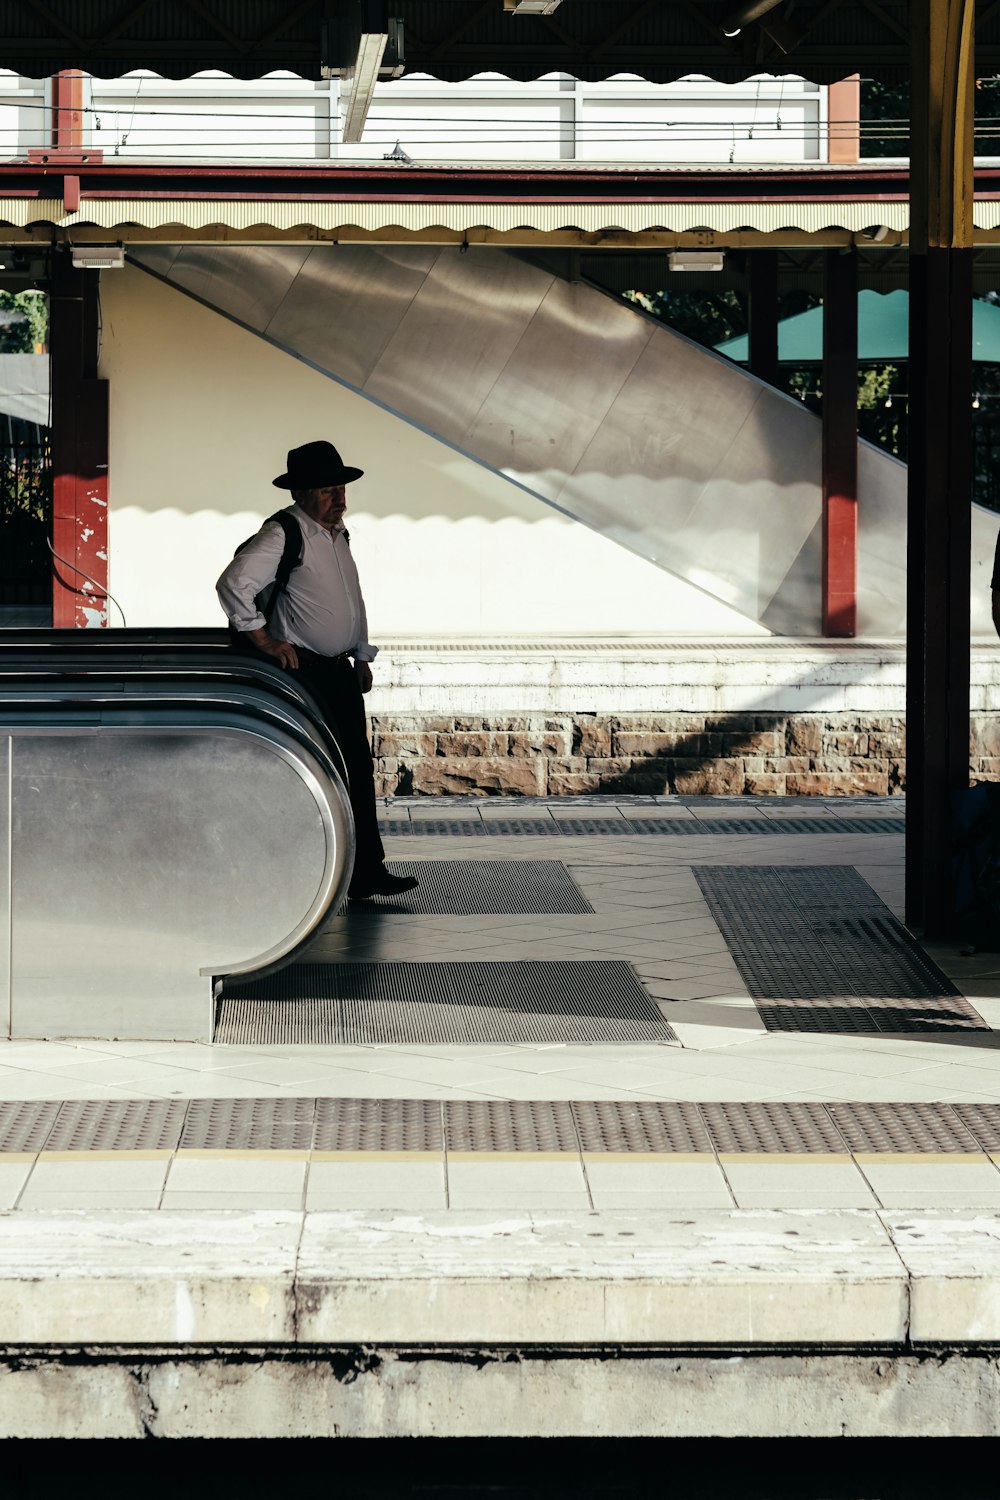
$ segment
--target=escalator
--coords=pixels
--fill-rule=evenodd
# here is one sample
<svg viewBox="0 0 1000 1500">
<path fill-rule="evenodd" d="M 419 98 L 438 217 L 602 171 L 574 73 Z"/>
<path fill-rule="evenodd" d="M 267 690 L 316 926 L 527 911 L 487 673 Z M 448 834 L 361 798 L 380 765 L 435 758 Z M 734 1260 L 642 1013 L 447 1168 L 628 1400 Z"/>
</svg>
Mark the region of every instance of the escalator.
<svg viewBox="0 0 1000 1500">
<path fill-rule="evenodd" d="M 0 767 L 7 790 L 0 819 L 0 902 L 7 918 L 0 928 L 0 1028 L 9 1037 L 211 1040 L 220 980 L 269 974 L 298 957 L 345 897 L 353 863 L 354 833 L 343 764 L 313 699 L 277 666 L 231 652 L 221 631 L 11 632 L 0 651 Z"/>
<path fill-rule="evenodd" d="M 542 260 L 495 248 L 344 244 L 311 246 L 135 246 L 130 261 L 316 370 L 445 443 L 543 502 L 668 571 L 778 634 L 808 638 L 821 633 L 821 423 L 807 408 L 591 283 L 569 279 L 566 259 Z M 858 634 L 875 638 L 901 635 L 905 625 L 906 466 L 869 444 L 859 443 Z M 973 630 L 989 630 L 987 581 L 996 529 L 995 514 L 973 506 Z"/>
</svg>

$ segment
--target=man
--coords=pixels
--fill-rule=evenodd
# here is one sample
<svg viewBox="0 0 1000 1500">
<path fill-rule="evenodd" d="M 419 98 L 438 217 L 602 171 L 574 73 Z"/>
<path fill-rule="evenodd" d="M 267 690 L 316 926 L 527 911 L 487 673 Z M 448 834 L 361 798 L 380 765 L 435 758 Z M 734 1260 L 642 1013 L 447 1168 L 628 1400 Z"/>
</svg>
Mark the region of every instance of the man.
<svg viewBox="0 0 1000 1500">
<path fill-rule="evenodd" d="M 285 543 L 283 526 L 272 520 L 235 556 L 216 584 L 221 605 L 243 641 L 301 679 L 320 702 L 345 760 L 357 837 L 356 861 L 349 892 L 352 899 L 399 895 L 417 886 L 416 878 L 396 876 L 386 869 L 376 815 L 372 758 L 368 744 L 363 696 L 372 688 L 371 665 L 379 649 L 368 642 L 366 612 L 343 518 L 346 508 L 346 485 L 360 478 L 364 471 L 345 465 L 333 444 L 320 440 L 289 451 L 286 472 L 273 480 L 273 486 L 290 491 L 294 503 L 288 510 L 302 532 L 302 560 L 293 568 L 267 624 L 254 599 L 275 580 Z"/>
</svg>

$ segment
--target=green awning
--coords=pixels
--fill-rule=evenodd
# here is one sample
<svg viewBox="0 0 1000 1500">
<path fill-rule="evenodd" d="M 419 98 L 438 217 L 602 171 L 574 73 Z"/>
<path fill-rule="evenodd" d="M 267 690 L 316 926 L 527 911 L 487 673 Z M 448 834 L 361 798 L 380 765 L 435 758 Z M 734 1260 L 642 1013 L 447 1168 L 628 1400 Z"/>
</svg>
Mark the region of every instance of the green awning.
<svg viewBox="0 0 1000 1500">
<path fill-rule="evenodd" d="M 908 291 L 898 290 L 885 294 L 863 289 L 858 295 L 858 327 L 859 361 L 887 361 L 906 360 L 908 353 Z M 794 364 L 817 363 L 822 361 L 822 307 L 817 307 L 781 321 L 778 326 L 778 356 L 780 361 Z M 973 303 L 973 360 L 1000 364 L 1000 306 L 976 298 Z M 717 351 L 734 360 L 744 362 L 748 359 L 748 337 L 744 335 L 715 345 Z"/>
</svg>

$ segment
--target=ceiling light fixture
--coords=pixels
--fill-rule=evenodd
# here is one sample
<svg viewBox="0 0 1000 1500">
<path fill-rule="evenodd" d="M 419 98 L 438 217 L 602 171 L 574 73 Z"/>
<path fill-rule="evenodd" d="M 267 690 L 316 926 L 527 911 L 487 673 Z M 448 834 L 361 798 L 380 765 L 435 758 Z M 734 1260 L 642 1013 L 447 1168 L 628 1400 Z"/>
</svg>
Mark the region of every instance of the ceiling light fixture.
<svg viewBox="0 0 1000 1500">
<path fill-rule="evenodd" d="M 505 13 L 527 15 L 529 14 L 544 16 L 554 14 L 562 0 L 503 0 L 503 6 Z"/>
<path fill-rule="evenodd" d="M 724 266 L 724 251 L 701 251 L 681 250 L 668 253 L 668 270 L 682 272 L 721 272 Z"/>
<path fill-rule="evenodd" d="M 85 245 L 87 246 L 71 246 L 71 261 L 74 268 L 96 270 L 125 268 L 125 253 L 122 245 Z"/>
</svg>

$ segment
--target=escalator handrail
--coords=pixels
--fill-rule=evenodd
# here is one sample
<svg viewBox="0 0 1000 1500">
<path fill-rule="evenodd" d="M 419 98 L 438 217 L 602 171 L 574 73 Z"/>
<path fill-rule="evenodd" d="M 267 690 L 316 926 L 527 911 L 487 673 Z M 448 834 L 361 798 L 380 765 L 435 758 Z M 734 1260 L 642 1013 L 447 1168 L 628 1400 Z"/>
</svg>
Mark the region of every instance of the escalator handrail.
<svg viewBox="0 0 1000 1500">
<path fill-rule="evenodd" d="M 295 702 L 246 684 L 215 685 L 199 682 L 150 683 L 144 679 L 142 692 L 122 685 L 122 691 L 111 691 L 108 684 L 92 683 L 71 688 L 42 687 L 25 693 L 0 682 L 0 727 L 21 727 L 58 709 L 78 709 L 81 714 L 89 712 L 97 723 L 104 712 L 118 711 L 136 716 L 137 723 L 146 707 L 180 711 L 190 708 L 214 708 L 279 725 L 320 760 L 347 786 L 349 781 L 341 750 L 323 723 Z"/>
<path fill-rule="evenodd" d="M 23 660 L 17 655 L 0 651 L 0 714 L 13 695 L 36 683 L 41 687 L 58 686 L 67 698 L 93 687 L 131 679 L 152 685 L 171 684 L 180 692 L 186 688 L 221 682 L 251 684 L 268 692 L 272 697 L 293 704 L 309 719 L 329 755 L 333 758 L 346 782 L 347 776 L 342 753 L 315 698 L 299 680 L 291 677 L 275 664 L 229 652 L 186 661 L 182 655 L 177 663 L 166 664 L 161 658 L 148 664 L 140 658 L 129 658 L 123 663 L 100 659 L 95 663 L 83 652 L 72 652 L 69 661 L 53 660 L 39 664 L 32 652 Z"/>
</svg>

